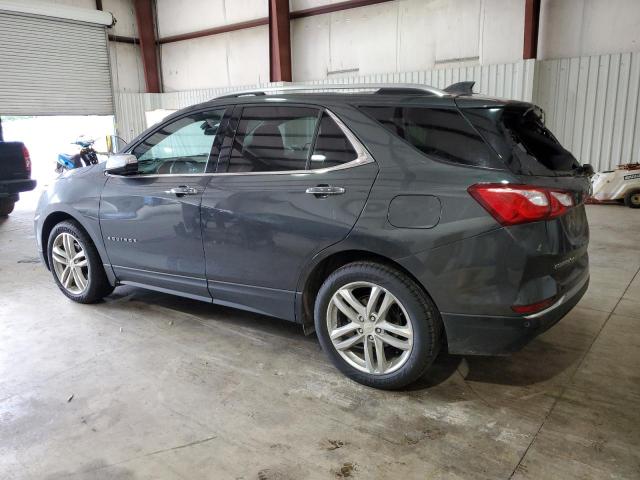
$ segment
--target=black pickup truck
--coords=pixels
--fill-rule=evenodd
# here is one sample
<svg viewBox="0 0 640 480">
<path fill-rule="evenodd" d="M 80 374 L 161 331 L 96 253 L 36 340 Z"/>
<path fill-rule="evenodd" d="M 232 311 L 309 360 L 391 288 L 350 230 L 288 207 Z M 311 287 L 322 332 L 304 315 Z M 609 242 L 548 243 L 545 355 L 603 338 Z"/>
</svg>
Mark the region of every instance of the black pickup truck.
<svg viewBox="0 0 640 480">
<path fill-rule="evenodd" d="M 6 142 L 0 141 L 0 217 L 8 216 L 13 210 L 15 205 L 19 198 L 19 192 L 29 191 L 34 189 L 37 181 L 30 179 L 31 171 L 31 162 L 28 150 L 22 142 Z"/>
</svg>

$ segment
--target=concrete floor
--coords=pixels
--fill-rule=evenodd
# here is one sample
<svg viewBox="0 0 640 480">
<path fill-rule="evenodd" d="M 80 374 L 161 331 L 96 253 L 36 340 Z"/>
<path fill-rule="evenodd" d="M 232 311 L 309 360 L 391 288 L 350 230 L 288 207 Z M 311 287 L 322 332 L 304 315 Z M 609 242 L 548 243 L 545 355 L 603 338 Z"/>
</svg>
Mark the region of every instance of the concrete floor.
<svg viewBox="0 0 640 480">
<path fill-rule="evenodd" d="M 0 478 L 148 479 L 152 478 L 271 479 L 361 478 L 446 479 L 640 478 L 640 212 L 617 206 L 590 206 L 592 282 L 586 297 L 562 322 L 517 354 L 506 358 L 464 358 L 442 355 L 428 378 L 406 391 L 391 393 L 367 389 L 344 378 L 325 359 L 314 337 L 304 337 L 297 326 L 269 318 L 130 288 L 120 288 L 102 304 L 87 306 L 71 303 L 58 291 L 45 268 L 37 263 L 30 211 L 21 210 L 0 224 Z"/>
</svg>

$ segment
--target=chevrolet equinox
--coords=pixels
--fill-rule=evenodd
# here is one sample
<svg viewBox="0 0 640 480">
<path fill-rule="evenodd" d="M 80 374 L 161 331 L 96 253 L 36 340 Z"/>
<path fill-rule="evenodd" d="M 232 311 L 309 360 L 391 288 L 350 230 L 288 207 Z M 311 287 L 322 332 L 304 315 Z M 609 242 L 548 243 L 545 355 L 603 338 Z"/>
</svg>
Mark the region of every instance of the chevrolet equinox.
<svg viewBox="0 0 640 480">
<path fill-rule="evenodd" d="M 35 218 L 36 236 L 41 256 L 63 294 L 77 302 L 92 303 L 110 294 L 117 285 L 127 284 L 265 314 L 301 324 L 306 333 L 315 331 L 324 351 L 339 370 L 359 383 L 383 389 L 401 388 L 426 372 L 441 348 L 453 354 L 490 355 L 511 353 L 567 315 L 588 287 L 588 229 L 584 201 L 589 192 L 589 166 L 581 166 L 545 126 L 543 112 L 533 104 L 475 96 L 466 82 L 441 90 L 419 85 L 355 85 L 291 86 L 231 94 L 177 112 L 137 137 L 119 154 L 102 163 L 66 172 L 41 197 Z"/>
</svg>

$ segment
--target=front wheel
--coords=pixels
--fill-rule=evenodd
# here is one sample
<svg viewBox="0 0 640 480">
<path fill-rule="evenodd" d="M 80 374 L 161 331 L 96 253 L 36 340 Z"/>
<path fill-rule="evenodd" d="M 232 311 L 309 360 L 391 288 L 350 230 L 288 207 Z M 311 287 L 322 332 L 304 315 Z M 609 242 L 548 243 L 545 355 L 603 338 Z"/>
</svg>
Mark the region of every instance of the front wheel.
<svg viewBox="0 0 640 480">
<path fill-rule="evenodd" d="M 625 205 L 631 208 L 640 208 L 640 189 L 636 189 L 629 192 L 625 195 L 624 201 Z"/>
<path fill-rule="evenodd" d="M 108 282 L 100 257 L 91 239 L 77 222 L 70 220 L 57 224 L 52 230 L 49 237 L 47 248 L 49 266 L 58 287 L 68 298 L 79 303 L 94 303 L 112 292 L 114 287 Z"/>
<path fill-rule="evenodd" d="M 433 362 L 438 352 L 442 328 L 439 313 L 428 295 L 406 274 L 385 265 L 372 262 L 354 262 L 338 269 L 329 276 L 320 288 L 315 305 L 315 326 L 322 348 L 336 367 L 351 379 L 368 386 L 384 389 L 395 389 L 403 387 L 418 379 Z"/>
<path fill-rule="evenodd" d="M 14 209 L 15 205 L 15 201 L 9 198 L 3 198 L 1 199 L 0 200 L 0 217 L 4 217 L 9 215 Z"/>
</svg>

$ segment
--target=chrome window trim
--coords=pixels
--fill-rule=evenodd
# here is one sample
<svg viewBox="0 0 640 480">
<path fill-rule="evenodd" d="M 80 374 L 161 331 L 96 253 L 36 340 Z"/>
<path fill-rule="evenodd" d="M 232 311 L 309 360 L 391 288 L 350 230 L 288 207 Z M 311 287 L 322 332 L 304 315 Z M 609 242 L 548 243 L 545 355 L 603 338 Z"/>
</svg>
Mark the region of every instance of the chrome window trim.
<svg viewBox="0 0 640 480">
<path fill-rule="evenodd" d="M 322 174 L 334 171 L 348 169 L 375 162 L 373 158 L 362 144 L 353 133 L 333 112 L 326 108 L 322 108 L 336 123 L 347 138 L 358 155 L 354 160 L 340 165 L 319 169 L 310 169 L 281 171 L 247 172 L 231 172 L 209 173 L 177 174 L 154 174 L 144 175 L 140 174 L 136 175 L 115 175 L 105 172 L 105 175 L 121 178 L 147 178 L 170 177 L 194 177 L 217 176 L 237 176 L 260 175 L 291 175 Z"/>
</svg>

